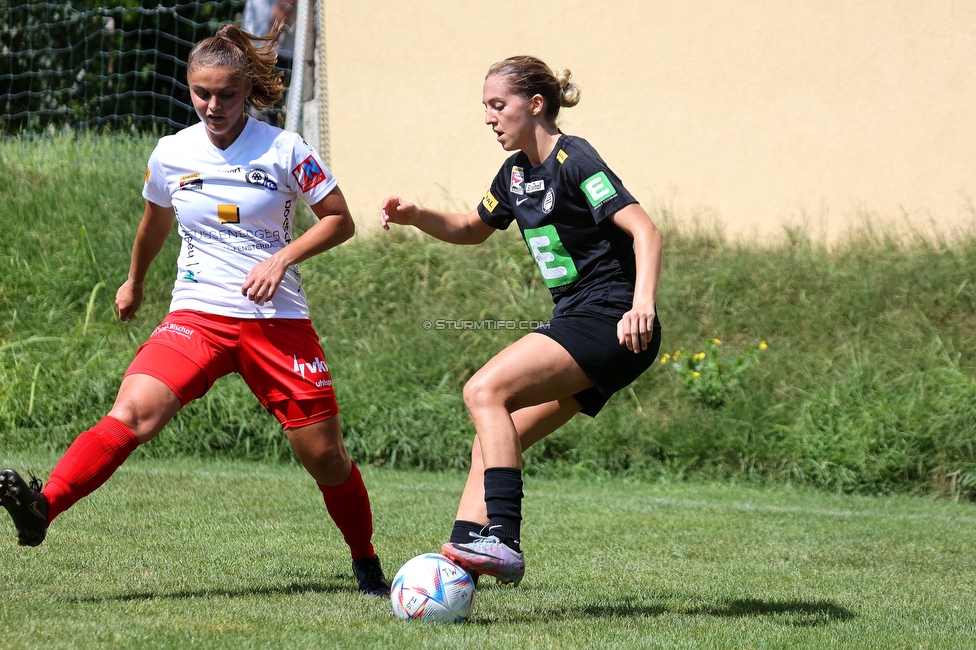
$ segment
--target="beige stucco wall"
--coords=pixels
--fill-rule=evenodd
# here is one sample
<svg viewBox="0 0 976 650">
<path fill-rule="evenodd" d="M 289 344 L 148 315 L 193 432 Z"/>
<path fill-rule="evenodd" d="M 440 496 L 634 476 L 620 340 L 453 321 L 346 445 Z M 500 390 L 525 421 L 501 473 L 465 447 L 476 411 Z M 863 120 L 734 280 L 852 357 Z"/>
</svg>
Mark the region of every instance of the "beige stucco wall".
<svg viewBox="0 0 976 650">
<path fill-rule="evenodd" d="M 325 0 L 331 164 L 361 226 L 374 225 L 380 198 L 394 192 L 434 207 L 464 209 L 475 206 L 506 155 L 483 122 L 481 90 L 485 70 L 492 63 L 513 54 L 535 54 L 555 67 L 570 67 L 583 91 L 582 103 L 562 113 L 563 130 L 587 138 L 645 206 L 669 205 L 684 223 L 699 215 L 716 217 L 730 234 L 776 235 L 784 224 L 806 221 L 814 233 L 836 236 L 861 214 L 872 213 L 888 223 L 937 221 L 941 228 L 971 221 L 970 199 L 976 191 L 973 158 L 976 142 L 976 2 L 785 0 L 638 0 L 594 2 L 567 0 L 473 2 L 468 0 Z"/>
</svg>

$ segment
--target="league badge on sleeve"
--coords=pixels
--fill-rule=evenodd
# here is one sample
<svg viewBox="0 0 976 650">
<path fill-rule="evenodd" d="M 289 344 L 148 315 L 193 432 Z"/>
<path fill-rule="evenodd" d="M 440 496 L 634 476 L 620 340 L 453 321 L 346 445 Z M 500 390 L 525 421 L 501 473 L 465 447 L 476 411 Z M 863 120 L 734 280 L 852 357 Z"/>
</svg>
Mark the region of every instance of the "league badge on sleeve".
<svg viewBox="0 0 976 650">
<path fill-rule="evenodd" d="M 295 168 L 291 171 L 299 185 L 302 192 L 306 193 L 327 179 L 327 176 L 321 165 L 310 155 Z"/>
</svg>

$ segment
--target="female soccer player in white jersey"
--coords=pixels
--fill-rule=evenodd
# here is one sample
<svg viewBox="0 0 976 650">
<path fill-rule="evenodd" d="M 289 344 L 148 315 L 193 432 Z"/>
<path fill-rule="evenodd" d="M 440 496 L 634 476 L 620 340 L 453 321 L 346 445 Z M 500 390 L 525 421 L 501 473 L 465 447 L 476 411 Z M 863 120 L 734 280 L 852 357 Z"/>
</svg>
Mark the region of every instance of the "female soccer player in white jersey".
<svg viewBox="0 0 976 650">
<path fill-rule="evenodd" d="M 230 24 L 196 45 L 188 57 L 187 78 L 193 104 L 201 122 L 160 140 L 149 161 L 143 193 L 147 205 L 134 243 L 128 279 L 119 289 L 115 300 L 120 318 L 128 323 L 140 308 L 148 268 L 176 222 L 182 243 L 169 314 L 142 346 L 125 374 L 114 406 L 105 418 L 77 438 L 54 468 L 45 487 L 27 484 L 13 469 L 0 473 L 0 500 L 13 517 L 21 546 L 41 544 L 50 521 L 105 482 L 138 445 L 153 439 L 182 406 L 203 395 L 218 378 L 232 372 L 239 373 L 263 406 L 279 420 L 300 461 L 318 484 L 328 510 L 349 545 L 360 590 L 370 595 L 388 595 L 389 589 L 371 542 L 372 516 L 366 488 L 343 443 L 336 400 L 325 356 L 310 321 L 298 263 L 344 242 L 356 229 L 336 180 L 303 138 L 246 116 L 246 103 L 260 110 L 270 107 L 282 96 L 281 74 L 274 72 L 274 46 L 283 26 L 279 23 L 269 36 L 259 39 Z M 319 220 L 298 238 L 293 226 L 299 198 L 308 204 Z"/>
<path fill-rule="evenodd" d="M 505 162 L 477 209 L 469 214 L 450 214 L 423 208 L 395 196 L 383 200 L 380 225 L 411 225 L 443 241 L 461 244 L 481 244 L 495 231 L 516 222 L 554 300 L 553 319 L 500 352 L 468 381 L 462 393 L 476 430 L 470 470 L 450 540 L 441 551 L 472 573 L 495 576 L 500 583 L 518 585 L 524 574 L 524 557 L 520 547 L 522 483 L 521 452 L 558 428 L 580 411 L 594 417 L 614 393 L 632 382 L 653 363 L 660 345 L 660 326 L 654 310 L 662 255 L 661 236 L 654 223 L 587 141 L 561 132 L 555 123 L 561 106 L 575 106 L 580 94 L 567 69 L 554 73 L 543 61 L 522 55 L 491 66 L 482 91 L 487 121 L 504 150 L 517 152 Z"/>
</svg>

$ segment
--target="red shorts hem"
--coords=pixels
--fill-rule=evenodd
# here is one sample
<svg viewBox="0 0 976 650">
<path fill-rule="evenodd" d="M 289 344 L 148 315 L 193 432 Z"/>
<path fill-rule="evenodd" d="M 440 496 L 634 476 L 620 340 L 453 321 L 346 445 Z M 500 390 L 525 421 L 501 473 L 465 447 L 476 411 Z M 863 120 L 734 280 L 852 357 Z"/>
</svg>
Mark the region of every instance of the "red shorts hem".
<svg viewBox="0 0 976 650">
<path fill-rule="evenodd" d="M 181 408 L 206 393 L 210 384 L 203 369 L 178 349 L 163 342 L 148 341 L 139 348 L 135 357 L 125 372 L 124 377 L 132 375 L 145 375 L 155 378 L 167 386 L 180 400 Z M 182 371 L 179 376 L 174 377 L 174 370 L 178 366 Z M 177 355 L 181 363 L 174 363 L 171 355 Z M 168 373 L 162 372 L 157 368 L 166 368 Z"/>
<path fill-rule="evenodd" d="M 266 408 L 279 422 L 284 430 L 305 427 L 326 420 L 339 414 L 339 407 L 334 397 L 323 398 L 319 397 L 313 399 L 305 400 L 294 399 L 275 401 L 268 404 Z"/>
</svg>

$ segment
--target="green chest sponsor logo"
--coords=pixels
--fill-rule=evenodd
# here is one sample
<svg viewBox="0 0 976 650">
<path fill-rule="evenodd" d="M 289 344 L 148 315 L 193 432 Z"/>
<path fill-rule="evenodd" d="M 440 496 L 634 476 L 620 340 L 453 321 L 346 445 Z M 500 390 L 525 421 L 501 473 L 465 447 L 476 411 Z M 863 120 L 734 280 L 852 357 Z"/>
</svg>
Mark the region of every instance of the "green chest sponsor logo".
<svg viewBox="0 0 976 650">
<path fill-rule="evenodd" d="M 542 273 L 543 278 L 547 286 L 551 288 L 568 284 L 578 279 L 579 275 L 572 258 L 559 238 L 555 226 L 547 225 L 539 228 L 525 230 L 524 235 L 527 245 Z"/>
<path fill-rule="evenodd" d="M 609 180 L 604 172 L 598 172 L 584 181 L 580 186 L 592 207 L 596 207 L 606 200 L 616 195 L 617 191 Z"/>
</svg>

